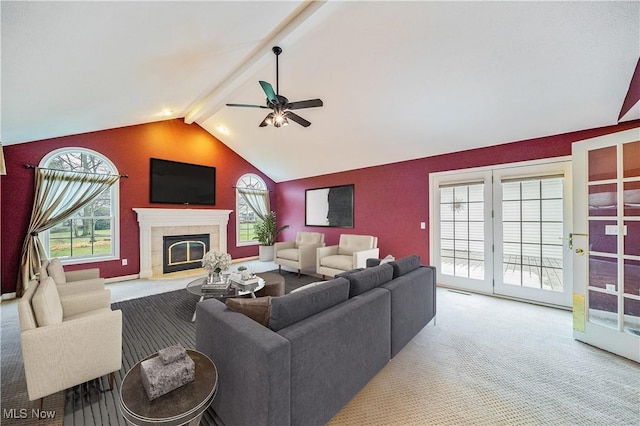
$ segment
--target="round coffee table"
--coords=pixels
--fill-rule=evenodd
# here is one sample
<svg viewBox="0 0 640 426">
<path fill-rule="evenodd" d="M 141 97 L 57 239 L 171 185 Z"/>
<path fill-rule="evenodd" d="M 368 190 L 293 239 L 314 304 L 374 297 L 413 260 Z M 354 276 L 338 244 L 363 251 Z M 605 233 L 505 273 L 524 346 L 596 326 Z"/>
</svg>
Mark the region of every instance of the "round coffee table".
<svg viewBox="0 0 640 426">
<path fill-rule="evenodd" d="M 187 349 L 187 353 L 195 363 L 195 380 L 151 401 L 150 402 L 142 383 L 140 364 L 143 360 L 134 365 L 125 376 L 120 387 L 120 402 L 122 415 L 129 424 L 144 426 L 161 424 L 171 426 L 186 425 L 198 425 L 203 414 L 207 409 L 216 395 L 218 384 L 218 376 L 216 367 L 209 357 L 198 351 Z M 148 359 L 157 356 L 157 353 L 144 359 Z"/>
<path fill-rule="evenodd" d="M 200 297 L 199 303 L 201 301 L 208 298 L 216 298 L 222 300 L 233 297 L 251 296 L 252 298 L 256 298 L 255 292 L 261 290 L 265 285 L 265 280 L 259 276 L 257 286 L 250 290 L 241 290 L 234 286 L 233 281 L 225 293 L 209 292 L 202 292 L 202 286 L 206 281 L 206 277 L 202 278 L 199 278 L 192 281 L 187 284 L 186 289 L 189 292 Z M 196 313 L 195 310 L 191 321 L 194 322 L 196 317 Z"/>
</svg>

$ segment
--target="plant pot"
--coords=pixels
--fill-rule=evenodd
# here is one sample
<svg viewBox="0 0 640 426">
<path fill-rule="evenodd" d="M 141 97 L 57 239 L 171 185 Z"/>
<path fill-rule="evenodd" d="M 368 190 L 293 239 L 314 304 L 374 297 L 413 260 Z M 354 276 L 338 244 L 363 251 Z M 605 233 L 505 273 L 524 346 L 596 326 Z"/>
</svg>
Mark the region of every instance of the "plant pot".
<svg viewBox="0 0 640 426">
<path fill-rule="evenodd" d="M 259 245 L 259 261 L 266 262 L 270 261 L 274 261 L 274 245 L 268 246 Z"/>
</svg>

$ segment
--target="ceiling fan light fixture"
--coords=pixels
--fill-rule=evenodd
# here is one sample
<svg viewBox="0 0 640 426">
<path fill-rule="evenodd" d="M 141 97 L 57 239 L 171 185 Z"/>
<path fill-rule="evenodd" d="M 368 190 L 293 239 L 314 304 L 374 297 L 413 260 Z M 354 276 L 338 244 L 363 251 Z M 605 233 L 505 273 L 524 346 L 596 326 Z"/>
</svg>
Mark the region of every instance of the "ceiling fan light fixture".
<svg viewBox="0 0 640 426">
<path fill-rule="evenodd" d="M 322 100 L 318 99 L 313 99 L 295 102 L 291 102 L 285 97 L 279 94 L 279 70 L 278 57 L 282 50 L 279 46 L 274 46 L 272 50 L 276 57 L 276 90 L 274 91 L 273 87 L 270 83 L 260 80 L 259 83 L 267 97 L 265 105 L 235 104 L 226 104 L 227 106 L 236 107 L 245 107 L 267 109 L 273 110 L 259 125 L 259 127 L 265 127 L 271 125 L 277 128 L 289 125 L 287 117 L 291 118 L 295 122 L 304 127 L 308 127 L 311 123 L 290 110 L 319 107 L 323 106 Z"/>
<path fill-rule="evenodd" d="M 277 128 L 283 127 L 288 125 L 289 123 L 286 117 L 285 117 L 281 115 L 277 115 L 275 120 L 273 122 L 273 126 Z"/>
</svg>

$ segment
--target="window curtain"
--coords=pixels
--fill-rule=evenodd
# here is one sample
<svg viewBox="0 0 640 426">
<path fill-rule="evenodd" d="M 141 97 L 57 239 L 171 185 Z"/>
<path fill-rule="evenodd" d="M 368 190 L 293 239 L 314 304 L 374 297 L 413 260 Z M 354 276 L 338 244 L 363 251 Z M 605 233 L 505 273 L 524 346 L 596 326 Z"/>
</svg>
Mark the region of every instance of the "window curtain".
<svg viewBox="0 0 640 426">
<path fill-rule="evenodd" d="M 265 215 L 269 213 L 270 211 L 269 193 L 265 190 L 248 189 L 244 188 L 237 188 L 238 192 L 242 198 L 257 215 L 261 220 L 264 220 Z"/>
<path fill-rule="evenodd" d="M 19 298 L 27 288 L 30 280 L 34 279 L 43 260 L 47 260 L 47 255 L 37 234 L 46 231 L 55 225 L 71 217 L 74 213 L 88 204 L 104 191 L 119 180 L 120 176 L 114 175 L 98 174 L 36 168 L 35 175 L 35 193 L 32 211 L 27 234 L 23 243 L 18 281 L 16 290 L 16 294 Z"/>
</svg>

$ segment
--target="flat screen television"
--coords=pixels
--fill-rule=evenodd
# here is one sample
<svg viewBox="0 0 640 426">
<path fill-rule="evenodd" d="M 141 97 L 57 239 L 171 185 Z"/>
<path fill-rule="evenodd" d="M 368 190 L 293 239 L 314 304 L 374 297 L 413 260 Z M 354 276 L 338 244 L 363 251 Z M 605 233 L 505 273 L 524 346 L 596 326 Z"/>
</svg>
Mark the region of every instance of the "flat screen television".
<svg viewBox="0 0 640 426">
<path fill-rule="evenodd" d="M 173 161 L 151 158 L 150 163 L 150 203 L 185 204 L 215 205 L 216 167 L 184 163 Z"/>
</svg>

